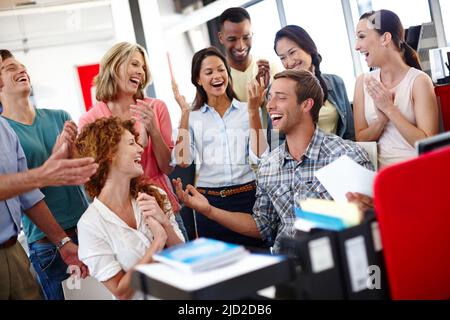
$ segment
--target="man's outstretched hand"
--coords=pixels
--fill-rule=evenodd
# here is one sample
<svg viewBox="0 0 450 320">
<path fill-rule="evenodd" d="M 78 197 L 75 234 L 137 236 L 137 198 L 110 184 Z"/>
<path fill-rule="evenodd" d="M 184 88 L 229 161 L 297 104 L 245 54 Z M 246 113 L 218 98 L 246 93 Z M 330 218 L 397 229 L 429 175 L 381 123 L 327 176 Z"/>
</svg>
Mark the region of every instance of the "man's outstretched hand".
<svg viewBox="0 0 450 320">
<path fill-rule="evenodd" d="M 183 188 L 182 182 L 180 178 L 172 179 L 172 183 L 175 189 L 175 191 L 180 201 L 197 212 L 201 213 L 207 217 L 210 215 L 212 207 L 204 196 L 195 189 L 196 188 L 189 183 L 184 191 Z"/>
<path fill-rule="evenodd" d="M 67 159 L 67 153 L 68 145 L 64 142 L 59 149 L 54 152 L 41 167 L 33 170 L 36 174 L 36 178 L 39 182 L 39 187 L 70 185 L 80 185 L 86 183 L 89 179 L 96 171 L 98 167 L 93 158 Z"/>
</svg>

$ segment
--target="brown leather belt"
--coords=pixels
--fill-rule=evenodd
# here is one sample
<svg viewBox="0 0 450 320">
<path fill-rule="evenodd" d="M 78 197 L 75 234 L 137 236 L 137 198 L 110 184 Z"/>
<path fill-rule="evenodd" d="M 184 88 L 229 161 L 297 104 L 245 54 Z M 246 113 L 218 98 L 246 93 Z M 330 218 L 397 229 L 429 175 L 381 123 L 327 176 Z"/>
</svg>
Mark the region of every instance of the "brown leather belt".
<svg viewBox="0 0 450 320">
<path fill-rule="evenodd" d="M 67 236 L 72 237 L 76 236 L 77 232 L 75 227 L 71 228 L 66 230 L 64 230 L 67 235 Z M 51 241 L 46 237 L 43 238 L 36 241 L 38 243 L 51 243 Z"/>
<path fill-rule="evenodd" d="M 16 244 L 17 240 L 17 236 L 14 236 L 10 238 L 4 242 L 0 244 L 0 249 L 5 249 L 10 247 Z"/>
<path fill-rule="evenodd" d="M 200 193 L 206 195 L 225 197 L 231 196 L 237 194 L 254 190 L 256 189 L 256 185 L 253 181 L 251 183 L 234 188 L 225 188 L 221 190 L 213 189 L 209 189 L 199 188 L 195 189 Z"/>
</svg>

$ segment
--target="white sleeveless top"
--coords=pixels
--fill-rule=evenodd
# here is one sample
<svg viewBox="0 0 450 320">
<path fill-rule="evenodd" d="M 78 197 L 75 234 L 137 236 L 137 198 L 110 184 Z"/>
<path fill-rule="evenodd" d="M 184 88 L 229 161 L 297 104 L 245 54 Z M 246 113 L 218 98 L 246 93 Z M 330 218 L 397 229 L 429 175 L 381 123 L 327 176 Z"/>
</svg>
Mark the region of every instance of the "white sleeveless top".
<svg viewBox="0 0 450 320">
<path fill-rule="evenodd" d="M 378 158 L 379 168 L 395 163 L 412 158 L 416 156 L 415 148 L 409 144 L 405 138 L 401 134 L 393 123 L 390 120 L 386 125 L 385 129 L 378 141 Z M 417 69 L 411 67 L 399 84 L 390 90 L 395 93 L 394 103 L 399 109 L 405 118 L 414 125 L 416 125 L 416 121 L 413 108 L 412 93 L 413 85 L 416 78 L 420 75 L 425 73 Z M 366 90 L 366 85 L 364 84 L 365 117 L 368 125 L 377 120 L 377 116 L 373 100 Z M 371 76 L 380 81 L 380 70 L 378 69 L 365 75 L 364 77 Z"/>
</svg>

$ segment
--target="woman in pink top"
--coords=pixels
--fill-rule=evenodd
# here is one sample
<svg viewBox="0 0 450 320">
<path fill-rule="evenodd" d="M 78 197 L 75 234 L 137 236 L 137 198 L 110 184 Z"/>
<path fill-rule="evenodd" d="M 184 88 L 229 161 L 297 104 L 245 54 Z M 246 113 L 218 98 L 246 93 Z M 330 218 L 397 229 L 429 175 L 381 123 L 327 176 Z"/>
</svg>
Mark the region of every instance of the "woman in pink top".
<svg viewBox="0 0 450 320">
<path fill-rule="evenodd" d="M 142 165 L 144 169 L 144 175 L 149 178 L 151 182 L 162 188 L 167 194 L 172 206 L 173 212 L 179 213 L 180 206 L 167 176 L 174 168 L 170 166 L 171 152 L 173 146 L 171 122 L 167 107 L 163 101 L 157 99 L 144 97 L 145 88 L 151 81 L 151 77 L 147 55 L 145 49 L 138 45 L 125 42 L 121 42 L 113 46 L 103 57 L 100 63 L 100 71 L 95 79 L 97 103 L 86 113 L 82 115 L 79 121 L 80 132 L 86 124 L 93 122 L 98 118 L 116 116 L 123 120 L 136 119 L 135 127 L 139 135 L 139 142 L 144 148 L 142 159 Z M 183 221 L 176 215 L 179 224 Z"/>
<path fill-rule="evenodd" d="M 362 15 L 357 26 L 356 50 L 363 54 L 369 67 L 377 67 L 377 69 L 358 78 L 356 83 L 354 101 L 354 114 L 356 137 L 356 141 L 378 141 L 378 159 L 380 168 L 415 156 L 415 141 L 434 135 L 438 133 L 438 110 L 432 82 L 429 76 L 422 71 L 416 52 L 404 41 L 404 29 L 397 15 L 389 10 L 380 10 Z"/>
</svg>

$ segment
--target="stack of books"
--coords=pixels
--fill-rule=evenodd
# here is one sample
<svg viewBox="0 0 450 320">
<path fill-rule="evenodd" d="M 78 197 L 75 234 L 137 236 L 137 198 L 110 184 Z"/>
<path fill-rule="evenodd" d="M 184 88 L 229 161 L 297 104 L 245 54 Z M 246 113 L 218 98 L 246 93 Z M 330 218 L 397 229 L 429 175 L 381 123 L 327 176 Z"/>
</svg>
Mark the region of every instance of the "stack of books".
<svg viewBox="0 0 450 320">
<path fill-rule="evenodd" d="M 317 228 L 335 231 L 339 231 L 359 224 L 362 222 L 363 215 L 356 204 L 348 202 L 346 203 L 320 199 L 307 199 L 299 202 L 300 206 L 295 208 L 296 221 L 295 221 L 294 226 L 296 229 L 309 232 L 313 228 Z"/>
<path fill-rule="evenodd" d="M 171 266 L 180 270 L 192 273 L 204 271 L 216 268 L 235 262 L 240 259 L 249 254 L 249 253 L 243 246 L 224 242 L 217 240 L 205 238 L 198 238 L 198 239 L 171 247 L 158 253 L 153 256 L 154 260 Z"/>
</svg>

